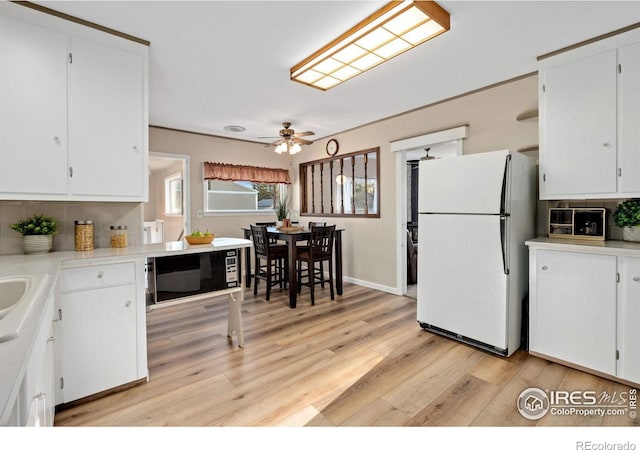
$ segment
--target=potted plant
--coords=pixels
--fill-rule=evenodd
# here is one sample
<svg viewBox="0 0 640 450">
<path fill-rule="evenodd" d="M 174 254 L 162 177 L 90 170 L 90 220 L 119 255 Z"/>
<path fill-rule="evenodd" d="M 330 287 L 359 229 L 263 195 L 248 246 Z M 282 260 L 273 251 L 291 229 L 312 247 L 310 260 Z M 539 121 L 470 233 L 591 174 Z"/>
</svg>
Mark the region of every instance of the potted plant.
<svg viewBox="0 0 640 450">
<path fill-rule="evenodd" d="M 23 236 L 23 249 L 26 254 L 44 254 L 49 252 L 52 248 L 53 236 L 58 230 L 59 224 L 57 220 L 51 217 L 46 217 L 41 214 L 36 214 L 31 217 L 10 225 L 10 228 L 22 234 Z"/>
<path fill-rule="evenodd" d="M 613 215 L 614 220 L 616 225 L 623 228 L 623 239 L 629 241 L 635 241 L 640 242 L 640 199 L 631 199 L 624 201 L 618 205 Z"/>
<path fill-rule="evenodd" d="M 286 198 L 284 199 L 280 199 L 277 201 L 276 210 L 276 214 L 279 227 L 280 226 L 282 225 L 282 221 L 286 218 L 287 214 L 287 209 Z"/>
</svg>

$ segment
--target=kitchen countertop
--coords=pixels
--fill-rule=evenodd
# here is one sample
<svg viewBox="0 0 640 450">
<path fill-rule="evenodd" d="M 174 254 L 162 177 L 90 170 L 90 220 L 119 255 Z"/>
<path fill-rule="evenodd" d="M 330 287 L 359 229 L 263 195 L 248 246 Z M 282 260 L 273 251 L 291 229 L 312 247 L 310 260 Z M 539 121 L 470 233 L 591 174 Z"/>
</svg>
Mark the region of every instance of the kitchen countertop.
<svg viewBox="0 0 640 450">
<path fill-rule="evenodd" d="M 19 382 L 25 374 L 28 357 L 34 344 L 34 339 L 43 319 L 42 315 L 50 291 L 54 287 L 61 268 L 83 265 L 116 263 L 125 260 L 227 250 L 252 246 L 252 241 L 244 239 L 219 237 L 210 244 L 191 245 L 184 241 L 180 241 L 132 246 L 124 248 L 100 248 L 89 251 L 68 251 L 52 252 L 45 255 L 10 255 L 0 256 L 0 277 L 32 275 L 46 275 L 37 278 L 43 280 L 37 288 L 38 296 L 24 324 L 22 333 L 16 338 L 0 344 L 0 427 L 7 421 L 19 389 Z"/>
<path fill-rule="evenodd" d="M 542 249 L 568 251 L 583 253 L 593 253 L 611 255 L 640 257 L 640 242 L 634 242 L 618 240 L 609 240 L 599 241 L 542 237 L 540 237 L 526 241 L 525 245 L 538 249 Z"/>
</svg>

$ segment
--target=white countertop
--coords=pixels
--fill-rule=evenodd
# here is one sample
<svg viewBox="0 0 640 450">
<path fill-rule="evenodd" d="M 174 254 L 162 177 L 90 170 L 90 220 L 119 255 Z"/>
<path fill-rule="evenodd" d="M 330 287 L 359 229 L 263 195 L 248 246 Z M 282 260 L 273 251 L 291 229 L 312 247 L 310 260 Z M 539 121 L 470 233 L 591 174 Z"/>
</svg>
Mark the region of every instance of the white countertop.
<svg viewBox="0 0 640 450">
<path fill-rule="evenodd" d="M 49 293 L 54 286 L 61 268 L 92 264 L 105 264 L 134 259 L 226 250 L 251 247 L 253 242 L 245 239 L 216 237 L 211 244 L 197 245 L 190 245 L 185 241 L 178 241 L 154 244 L 147 244 L 122 248 L 101 248 L 90 251 L 72 251 L 54 252 L 44 255 L 12 255 L 0 256 L 0 277 L 40 274 L 48 274 L 42 278 L 44 285 L 38 288 L 40 295 L 36 301 L 26 321 L 21 334 L 17 338 L 0 344 L 0 426 L 8 419 L 7 415 L 19 388 L 17 381 L 22 379 L 26 370 L 27 360 L 33 346 L 36 333 L 43 319 L 42 314 Z"/>
<path fill-rule="evenodd" d="M 622 256 L 640 257 L 640 243 L 627 241 L 615 240 L 594 241 L 590 240 L 571 239 L 539 237 L 534 239 L 526 241 L 525 244 L 531 248 L 552 250 L 569 251 L 583 253 L 592 253 Z"/>
</svg>

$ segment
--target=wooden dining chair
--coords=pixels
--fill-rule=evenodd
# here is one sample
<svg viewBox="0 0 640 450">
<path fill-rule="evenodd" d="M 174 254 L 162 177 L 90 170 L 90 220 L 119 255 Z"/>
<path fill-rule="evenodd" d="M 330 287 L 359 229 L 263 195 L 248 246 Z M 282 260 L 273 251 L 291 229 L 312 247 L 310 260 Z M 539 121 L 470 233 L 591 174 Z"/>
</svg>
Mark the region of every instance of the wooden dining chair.
<svg viewBox="0 0 640 450">
<path fill-rule="evenodd" d="M 315 285 L 320 284 L 324 287 L 325 280 L 324 275 L 323 264 L 324 260 L 329 262 L 329 282 L 331 300 L 334 300 L 333 257 L 334 239 L 336 225 L 329 226 L 313 226 L 311 229 L 310 238 L 307 247 L 298 251 L 296 264 L 297 268 L 298 292 L 301 292 L 301 285 L 309 286 L 311 297 L 311 304 L 315 305 Z M 303 274 L 302 263 L 306 263 L 306 276 L 307 280 L 303 282 Z"/>
<path fill-rule="evenodd" d="M 270 301 L 270 294 L 272 286 L 279 284 L 281 288 L 287 284 L 288 265 L 287 258 L 287 245 L 271 244 L 269 238 L 266 226 L 260 225 L 250 225 L 254 247 L 254 295 L 257 295 L 258 284 L 260 279 L 265 280 L 266 284 L 266 300 Z"/>
</svg>

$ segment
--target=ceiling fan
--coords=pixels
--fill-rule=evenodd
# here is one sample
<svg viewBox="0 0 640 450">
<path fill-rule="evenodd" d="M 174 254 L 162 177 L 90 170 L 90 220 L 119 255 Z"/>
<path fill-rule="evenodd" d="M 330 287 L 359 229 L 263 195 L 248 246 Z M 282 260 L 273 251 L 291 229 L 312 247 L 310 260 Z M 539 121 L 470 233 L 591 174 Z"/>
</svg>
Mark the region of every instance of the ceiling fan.
<svg viewBox="0 0 640 450">
<path fill-rule="evenodd" d="M 290 122 L 283 122 L 282 124 L 283 128 L 279 132 L 279 139 L 267 145 L 276 147 L 275 152 L 278 153 L 284 153 L 288 152 L 292 154 L 298 153 L 301 149 L 301 145 L 307 145 L 313 142 L 300 137 L 304 136 L 308 136 L 316 134 L 311 131 L 305 131 L 296 133 L 294 129 L 290 128 L 291 124 Z M 262 137 L 259 139 L 266 139 L 273 138 L 275 137 Z"/>
</svg>

